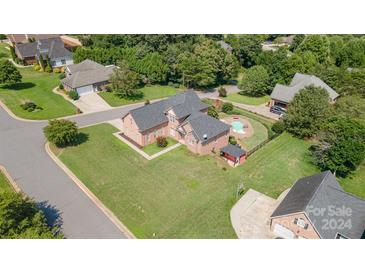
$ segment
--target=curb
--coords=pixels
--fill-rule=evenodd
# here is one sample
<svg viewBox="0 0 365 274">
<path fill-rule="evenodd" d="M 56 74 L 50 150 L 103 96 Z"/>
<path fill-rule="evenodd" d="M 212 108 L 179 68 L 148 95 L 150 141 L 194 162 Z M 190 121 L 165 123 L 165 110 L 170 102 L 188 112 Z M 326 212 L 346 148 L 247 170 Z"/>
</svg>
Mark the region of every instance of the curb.
<svg viewBox="0 0 365 274">
<path fill-rule="evenodd" d="M 0 166 L 0 170 L 4 175 L 9 182 L 11 187 L 13 188 L 15 192 L 20 193 L 21 191 L 21 190 L 14 180 L 7 171 L 5 167 L 1 165 Z"/>
<path fill-rule="evenodd" d="M 108 218 L 108 219 L 112 221 L 123 234 L 129 239 L 137 239 L 131 231 L 109 210 L 82 182 L 82 181 L 78 179 L 76 175 L 63 164 L 53 153 L 50 148 L 49 143 L 50 142 L 46 142 L 45 145 L 45 149 L 47 153 L 56 164 L 71 178 L 74 182 L 91 200 Z"/>
</svg>

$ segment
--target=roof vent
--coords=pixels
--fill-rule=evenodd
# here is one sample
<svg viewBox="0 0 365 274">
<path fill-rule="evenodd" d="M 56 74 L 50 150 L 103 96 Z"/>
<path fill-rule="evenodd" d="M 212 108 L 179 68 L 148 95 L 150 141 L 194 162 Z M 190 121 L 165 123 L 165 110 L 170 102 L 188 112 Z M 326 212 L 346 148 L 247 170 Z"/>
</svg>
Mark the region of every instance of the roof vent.
<svg viewBox="0 0 365 274">
<path fill-rule="evenodd" d="M 203 136 L 204 140 L 207 140 L 208 137 L 207 134 L 204 134 Z"/>
</svg>

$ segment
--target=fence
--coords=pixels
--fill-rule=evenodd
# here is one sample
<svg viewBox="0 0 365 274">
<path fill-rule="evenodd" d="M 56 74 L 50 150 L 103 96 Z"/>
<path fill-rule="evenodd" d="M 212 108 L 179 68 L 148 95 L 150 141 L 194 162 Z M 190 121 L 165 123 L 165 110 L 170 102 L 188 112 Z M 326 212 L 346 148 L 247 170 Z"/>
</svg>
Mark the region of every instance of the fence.
<svg viewBox="0 0 365 274">
<path fill-rule="evenodd" d="M 256 146 L 247 152 L 247 156 L 245 157 L 248 157 L 261 148 L 269 142 L 281 134 L 274 134 L 270 136 L 269 135 L 268 139 L 267 139 Z"/>
</svg>

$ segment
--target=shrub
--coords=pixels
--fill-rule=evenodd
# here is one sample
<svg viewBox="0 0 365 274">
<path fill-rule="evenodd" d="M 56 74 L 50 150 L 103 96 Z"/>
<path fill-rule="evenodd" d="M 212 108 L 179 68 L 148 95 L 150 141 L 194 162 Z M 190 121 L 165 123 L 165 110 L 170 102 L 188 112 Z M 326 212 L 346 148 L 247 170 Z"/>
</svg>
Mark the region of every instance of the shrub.
<svg viewBox="0 0 365 274">
<path fill-rule="evenodd" d="M 53 71 L 55 73 L 60 73 L 60 71 L 61 73 L 60 68 L 54 68 Z"/>
<path fill-rule="evenodd" d="M 67 145 L 75 143 L 77 140 L 78 134 L 78 130 L 75 122 L 70 121 L 68 120 L 63 119 L 59 120 L 53 120 L 49 121 L 49 123 L 43 130 L 44 133 L 48 141 L 54 144 L 58 147 L 63 147 Z"/>
<path fill-rule="evenodd" d="M 219 115 L 215 107 L 214 106 L 210 106 L 208 109 L 208 110 L 207 114 L 212 117 L 218 119 L 219 119 Z"/>
<path fill-rule="evenodd" d="M 233 104 L 231 103 L 224 103 L 222 106 L 222 110 L 224 113 L 228 113 L 232 111 L 233 109 Z"/>
<path fill-rule="evenodd" d="M 72 90 L 68 93 L 69 98 L 71 98 L 73 100 L 78 100 L 79 98 L 79 94 L 76 92 L 78 91 Z"/>
<path fill-rule="evenodd" d="M 221 86 L 218 88 L 218 90 L 219 96 L 222 97 L 226 97 L 227 96 L 227 92 L 225 88 Z"/>
<path fill-rule="evenodd" d="M 237 141 L 235 137 L 233 136 L 229 136 L 229 143 L 233 145 L 236 145 L 237 143 Z"/>
<path fill-rule="evenodd" d="M 34 64 L 34 69 L 35 71 L 39 71 L 41 68 L 37 63 L 35 66 Z"/>
<path fill-rule="evenodd" d="M 53 71 L 51 67 L 48 65 L 47 65 L 44 70 L 45 72 L 50 73 Z"/>
<path fill-rule="evenodd" d="M 147 99 L 145 102 L 145 105 L 149 105 L 150 104 L 150 100 Z"/>
<path fill-rule="evenodd" d="M 271 130 L 278 134 L 280 134 L 285 131 L 285 125 L 283 121 L 279 121 L 277 122 L 274 124 L 273 124 L 271 129 L 273 129 Z"/>
<path fill-rule="evenodd" d="M 61 72 L 58 77 L 60 80 L 64 79 L 65 77 L 65 73 Z"/>
<path fill-rule="evenodd" d="M 32 112 L 36 110 L 42 110 L 42 108 L 41 107 L 36 105 L 35 103 L 30 101 L 26 101 L 26 102 L 20 105 L 22 109 L 29 111 L 27 112 Z"/>
<path fill-rule="evenodd" d="M 110 85 L 107 85 L 105 89 L 106 92 L 112 92 L 112 89 Z"/>
<path fill-rule="evenodd" d="M 167 141 L 166 137 L 160 136 L 158 137 L 157 138 L 157 146 L 160 147 L 166 147 L 168 145 L 168 141 Z"/>
<path fill-rule="evenodd" d="M 63 84 L 61 82 L 59 85 L 59 89 L 63 90 L 64 88 Z"/>
<path fill-rule="evenodd" d="M 65 71 L 65 67 L 61 67 L 60 69 L 61 73 L 64 73 Z"/>
</svg>

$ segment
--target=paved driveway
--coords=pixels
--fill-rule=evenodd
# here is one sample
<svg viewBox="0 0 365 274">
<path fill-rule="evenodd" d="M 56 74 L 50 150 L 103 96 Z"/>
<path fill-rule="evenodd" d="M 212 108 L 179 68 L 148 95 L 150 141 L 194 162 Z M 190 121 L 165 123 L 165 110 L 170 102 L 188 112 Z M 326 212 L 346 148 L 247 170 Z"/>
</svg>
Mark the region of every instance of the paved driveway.
<svg viewBox="0 0 365 274">
<path fill-rule="evenodd" d="M 0 164 L 4 166 L 8 171 L 10 175 L 27 195 L 33 198 L 42 205 L 48 219 L 52 222 L 58 218 L 62 224 L 62 229 L 67 238 L 124 238 L 126 237 L 86 195 L 76 185 L 55 163 L 46 152 L 44 147 L 45 141 L 43 134 L 42 129 L 47 123 L 43 121 L 39 122 L 30 122 L 20 121 L 9 116 L 7 112 L 0 105 Z M 79 126 L 85 126 L 118 118 L 131 109 L 141 106 L 142 104 L 131 105 L 97 113 L 75 116 L 68 119 L 76 121 Z"/>
<path fill-rule="evenodd" d="M 277 200 L 274 199 L 252 189 L 249 189 L 233 207 L 230 213 L 232 225 L 239 239 L 272 239 L 277 237 L 271 232 L 270 227 L 269 219 L 273 211 L 286 195 L 288 190 L 283 192 Z"/>
<path fill-rule="evenodd" d="M 72 102 L 84 113 L 90 113 L 113 109 L 112 108 L 112 107 L 107 104 L 97 93 L 93 92 L 81 96 L 78 100 Z"/>
</svg>

